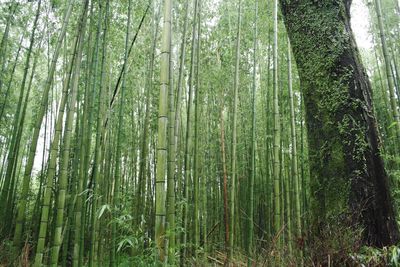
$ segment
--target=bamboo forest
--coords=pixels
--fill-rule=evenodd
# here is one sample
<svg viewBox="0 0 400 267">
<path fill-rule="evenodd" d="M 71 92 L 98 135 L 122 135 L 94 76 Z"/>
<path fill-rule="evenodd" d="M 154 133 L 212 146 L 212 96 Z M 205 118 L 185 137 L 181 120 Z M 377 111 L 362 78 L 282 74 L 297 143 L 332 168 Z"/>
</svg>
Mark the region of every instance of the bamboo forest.
<svg viewBox="0 0 400 267">
<path fill-rule="evenodd" d="M 400 0 L 9 0 L 0 0 L 0 266 L 91 266 L 392 266 L 400 265 Z"/>
</svg>

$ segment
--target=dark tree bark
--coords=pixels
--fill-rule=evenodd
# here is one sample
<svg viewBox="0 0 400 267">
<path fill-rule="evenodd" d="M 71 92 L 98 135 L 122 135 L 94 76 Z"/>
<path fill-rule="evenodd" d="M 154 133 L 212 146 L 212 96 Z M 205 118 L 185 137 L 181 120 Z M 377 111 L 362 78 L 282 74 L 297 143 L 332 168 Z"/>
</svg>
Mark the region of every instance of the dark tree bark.
<svg viewBox="0 0 400 267">
<path fill-rule="evenodd" d="M 344 221 L 355 227 L 363 228 L 362 243 L 380 247 L 393 244 L 399 241 L 399 233 L 395 218 L 395 214 L 388 184 L 388 178 L 380 152 L 380 141 L 372 103 L 371 86 L 360 58 L 350 25 L 350 10 L 351 1 L 339 0 L 280 0 L 282 11 L 296 61 L 304 96 L 310 155 L 310 161 L 312 200 L 312 221 L 318 234 L 328 224 Z"/>
</svg>

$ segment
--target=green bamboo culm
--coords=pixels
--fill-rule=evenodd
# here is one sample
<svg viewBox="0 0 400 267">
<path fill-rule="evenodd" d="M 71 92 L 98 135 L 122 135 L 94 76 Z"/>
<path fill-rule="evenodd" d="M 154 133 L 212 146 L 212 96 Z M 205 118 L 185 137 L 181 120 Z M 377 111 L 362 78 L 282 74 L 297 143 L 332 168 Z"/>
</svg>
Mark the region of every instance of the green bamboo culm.
<svg viewBox="0 0 400 267">
<path fill-rule="evenodd" d="M 294 210 L 296 238 L 301 238 L 302 233 L 301 212 L 300 189 L 300 185 L 298 171 L 298 164 L 297 143 L 296 128 L 295 107 L 294 94 L 293 89 L 292 66 L 292 57 L 291 52 L 290 41 L 288 38 L 287 66 L 288 64 L 288 91 L 289 95 L 290 117 L 291 141 L 291 178 L 292 188 L 294 188 L 294 195 L 295 201 Z M 302 256 L 302 252 L 300 250 L 300 256 Z"/>
<path fill-rule="evenodd" d="M 200 170 L 199 153 L 200 155 L 199 146 L 200 141 L 199 130 L 199 99 L 200 95 L 199 80 L 199 72 L 200 64 L 199 60 L 200 54 L 200 20 L 201 0 L 198 0 L 197 13 L 196 12 L 197 20 L 196 43 L 195 48 L 196 46 L 195 64 L 194 68 L 195 82 L 193 87 L 194 91 L 194 129 L 193 152 L 193 214 L 192 221 L 193 219 L 194 251 L 194 256 L 198 261 L 198 253 L 200 246 L 200 225 L 199 202 L 199 174 Z"/>
<path fill-rule="evenodd" d="M 166 259 L 166 253 L 165 249 L 166 243 L 165 237 L 166 229 L 165 225 L 166 215 L 166 189 L 167 163 L 168 154 L 167 145 L 168 109 L 168 95 L 170 83 L 170 73 L 171 21 L 171 16 L 172 0 L 164 0 L 164 7 L 163 16 L 164 18 L 163 25 L 161 49 L 160 84 L 159 100 L 158 121 L 157 150 L 156 184 L 156 199 L 155 222 L 155 239 L 158 255 L 158 260 L 163 263 Z"/>
<path fill-rule="evenodd" d="M 21 197 L 18 203 L 16 225 L 14 232 L 13 246 L 17 249 L 21 247 L 22 237 L 22 233 L 23 225 L 25 221 L 25 214 L 30 180 L 24 176 L 22 189 L 21 193 Z M 21 138 L 25 116 L 25 112 L 28 104 L 28 100 L 31 89 L 31 82 L 29 82 L 28 90 L 25 96 L 25 99 L 21 116 L 19 118 L 19 113 L 18 109 L 15 116 L 15 120 L 18 124 L 14 126 L 14 133 L 16 133 L 16 136 L 11 138 L 15 138 L 14 148 L 12 148 L 13 144 L 13 140 L 11 140 L 11 144 L 10 148 L 12 149 L 8 154 L 14 159 L 8 162 L 7 171 L 9 166 L 17 163 L 13 160 L 18 156 L 17 154 L 16 147 L 19 145 Z M 41 4 L 41 0 L 38 3 L 38 5 L 29 47 L 27 56 L 25 64 L 23 80 L 22 80 L 20 93 L 22 97 L 23 95 L 26 78 L 29 68 L 31 53 L 32 53 L 36 30 L 40 12 Z M 8 176 L 8 174 L 6 171 L 6 181 L 14 178 Z M 35 58 L 34 66 L 36 66 L 38 52 Z M 34 67 L 32 67 L 31 75 L 35 74 L 34 73 Z M 3 207 L 5 212 L 7 212 L 8 207 Z M 19 103 L 18 107 L 22 107 L 22 103 Z M 3 220 L 10 221 L 10 220 L 4 217 Z M 4 200 L 3 198 L 2 204 L 6 204 Z M 3 185 L 4 190 L 6 186 Z M 12 176 L 16 175 L 14 173 Z"/>
<path fill-rule="evenodd" d="M 60 102 L 58 115 L 56 120 L 55 133 L 50 145 L 50 153 L 48 161 L 48 167 L 45 182 L 45 189 L 42 201 L 41 215 L 38 239 L 34 263 L 34 267 L 40 267 L 42 264 L 44 250 L 47 231 L 50 207 L 50 202 L 52 189 L 53 179 L 55 175 L 56 167 L 56 162 L 58 151 L 58 146 L 60 141 L 64 111 L 66 105 L 68 92 L 69 83 L 73 65 L 71 63 L 69 68 L 70 70 L 64 82 L 62 97 Z M 68 21 L 72 11 L 73 1 L 71 0 L 68 4 L 64 17 L 63 24 L 57 43 L 56 49 L 52 60 L 50 70 L 46 82 L 41 105 L 35 126 L 27 164 L 25 169 L 24 178 L 30 179 L 34 161 L 41 123 L 43 119 L 47 104 L 47 102 L 52 81 L 56 66 L 57 60 L 66 31 Z M 76 51 L 76 43 L 75 41 L 74 56 Z M 71 62 L 74 61 L 72 57 Z"/>
<path fill-rule="evenodd" d="M 58 264 L 59 253 L 62 242 L 65 201 L 68 182 L 68 167 L 70 156 L 70 151 L 74 118 L 78 91 L 78 85 L 80 74 L 83 47 L 86 27 L 87 15 L 89 0 L 83 0 L 83 11 L 79 25 L 79 33 L 77 36 L 78 45 L 77 46 L 77 51 L 74 59 L 73 66 L 72 82 L 70 92 L 70 99 L 66 117 L 62 145 L 63 151 L 62 149 L 60 172 L 58 184 L 57 205 L 56 216 L 55 233 L 53 237 L 53 245 L 51 253 L 51 266 L 57 266 Z"/>
<path fill-rule="evenodd" d="M 189 0 L 186 0 L 184 8 L 185 8 L 185 14 L 181 45 L 180 48 L 179 71 L 178 76 L 176 99 L 174 125 L 174 139 L 175 149 L 174 147 L 175 155 L 175 161 L 178 157 L 179 148 L 178 144 L 179 140 L 181 119 L 181 108 L 183 100 L 182 94 L 183 80 L 184 68 L 185 64 L 186 46 L 187 30 L 188 26 L 189 8 Z M 184 192 L 184 182 L 182 178 L 182 174 L 175 172 L 176 177 L 175 180 L 180 180 L 181 190 L 176 191 L 182 193 L 176 197 L 182 199 L 185 197 Z M 181 204 L 178 209 L 177 216 L 183 218 L 185 204 Z M 187 234 L 184 232 L 182 232 L 181 236 L 176 238 L 176 243 L 179 244 L 180 243 L 185 244 L 183 240 Z M 183 264 L 184 247 L 180 251 L 181 264 Z M 181 225 L 185 228 L 185 221 L 182 221 Z M 180 169 L 177 167 L 178 171 Z"/>
<path fill-rule="evenodd" d="M 26 82 L 28 75 L 33 48 L 35 42 L 35 38 L 41 7 L 41 0 L 39 0 L 32 31 L 30 38 L 30 42 L 25 61 L 23 75 L 20 88 L 17 107 L 14 117 L 10 144 L 7 159 L 7 166 L 3 184 L 0 193 L 0 220 L 5 223 L 0 228 L 0 236 L 5 236 L 6 232 L 11 228 L 12 217 L 9 217 L 13 214 L 12 209 L 13 203 L 12 199 L 14 198 L 13 194 L 16 175 L 15 171 L 17 166 L 19 152 L 24 118 L 23 106 L 27 106 L 27 101 L 23 101 L 25 97 Z M 21 238 L 22 219 L 23 213 L 19 212 L 19 217 L 20 225 L 18 228 L 17 237 L 13 245 L 19 246 Z M 24 202 L 21 202 L 19 210 L 24 210 Z M 26 100 L 29 98 L 29 89 L 26 93 Z"/>
<path fill-rule="evenodd" d="M 114 216 L 115 220 L 112 224 L 112 231 L 111 235 L 113 246 L 111 250 L 110 257 L 110 266 L 118 266 L 117 249 L 117 221 L 116 219 L 120 211 L 120 205 L 121 201 L 120 197 L 121 165 L 121 156 L 122 140 L 123 122 L 124 124 L 123 116 L 125 99 L 126 81 L 126 71 L 123 71 L 122 82 L 120 94 L 119 98 L 118 119 L 117 140 L 117 144 L 115 168 L 115 174 L 113 196 L 113 202 Z M 124 66 L 127 66 L 130 32 L 131 13 L 132 7 L 131 0 L 128 0 L 128 15 L 126 27 L 125 47 L 124 58 Z"/>
<path fill-rule="evenodd" d="M 75 220 L 75 226 L 73 252 L 72 261 L 73 267 L 81 266 L 83 261 L 83 256 L 85 229 L 84 225 L 86 220 L 86 212 L 84 212 L 87 205 L 85 200 L 84 202 L 84 189 L 88 181 L 89 159 L 91 148 L 91 144 L 92 136 L 91 132 L 93 121 L 94 99 L 94 94 L 96 87 L 96 83 L 98 68 L 98 63 L 100 32 L 101 9 L 99 13 L 97 21 L 97 28 L 93 46 L 94 50 L 91 54 L 88 50 L 87 56 L 91 55 L 91 59 L 89 67 L 88 82 L 85 87 L 83 113 L 81 131 L 81 147 L 79 153 L 79 176 L 78 178 L 74 220 Z M 95 3 L 92 2 L 90 15 L 91 19 L 91 29 L 96 27 L 94 12 L 93 12 Z M 88 38 L 88 43 L 91 44 L 91 34 Z M 88 49 L 89 51 L 92 46 L 88 45 Z"/>
<path fill-rule="evenodd" d="M 2 90 L 4 82 L 5 72 L 6 68 L 7 50 L 9 43 L 9 37 L 10 29 L 13 25 L 15 16 L 15 13 L 19 4 L 19 3 L 15 1 L 11 1 L 9 4 L 9 13 L 7 17 L 6 23 L 0 44 L 0 93 L 2 93 Z M 0 121 L 2 117 L 0 114 Z"/>
<path fill-rule="evenodd" d="M 100 4 L 98 22 L 98 32 L 100 32 L 101 25 L 103 34 L 102 39 L 102 49 L 99 84 L 97 104 L 98 106 L 98 111 L 96 121 L 96 135 L 94 157 L 94 161 L 92 181 L 92 198 L 90 220 L 90 229 L 89 238 L 90 242 L 89 247 L 89 267 L 97 266 L 98 256 L 97 254 L 98 250 L 98 245 L 96 232 L 98 232 L 99 226 L 98 214 L 97 209 L 100 203 L 101 195 L 101 189 L 100 187 L 104 173 L 101 170 L 103 156 L 104 142 L 104 129 L 103 124 L 105 117 L 107 85 L 104 81 L 106 77 L 106 63 L 108 51 L 106 43 L 107 44 L 110 9 L 110 0 L 107 0 L 105 8 L 101 2 Z"/>
<path fill-rule="evenodd" d="M 192 153 L 191 149 L 192 143 L 192 129 L 193 125 L 191 116 L 192 112 L 193 104 L 193 97 L 194 77 L 193 79 L 195 68 L 196 36 L 196 25 L 199 1 L 200 0 L 194 0 L 194 9 L 192 25 L 191 51 L 190 66 L 188 81 L 188 98 L 187 102 L 186 125 L 185 141 L 184 162 L 184 210 L 183 221 L 184 219 L 183 227 L 185 230 L 182 243 L 186 244 L 190 241 L 189 237 L 190 233 L 189 214 L 189 203 L 190 199 L 189 192 L 189 186 L 191 179 L 191 159 Z M 190 256 L 188 246 L 184 246 L 183 251 L 183 258 L 186 258 Z"/>
<path fill-rule="evenodd" d="M 280 124 L 279 98 L 278 63 L 278 0 L 274 0 L 273 16 L 274 22 L 273 41 L 274 39 L 273 48 L 273 119 L 274 117 L 273 124 L 273 167 L 274 209 L 274 233 L 277 240 L 276 245 L 279 250 L 281 243 L 281 233 L 280 233 L 282 225 L 281 216 L 281 195 L 280 162 L 281 141 Z"/>
<path fill-rule="evenodd" d="M 176 190 L 175 188 L 176 180 L 175 182 L 176 161 L 176 148 L 174 135 L 175 103 L 175 95 L 173 83 L 173 74 L 170 69 L 168 77 L 169 81 L 168 100 L 168 128 L 167 132 L 168 138 L 167 181 L 167 194 L 166 217 L 167 225 L 166 223 L 167 235 L 168 235 L 166 248 L 167 252 L 167 260 L 169 264 L 174 265 L 175 263 L 176 235 L 175 233 L 176 229 L 175 216 L 176 210 L 175 205 L 176 205 L 175 201 L 176 197 L 175 194 Z M 173 64 L 173 60 L 171 55 L 169 55 L 169 69 Z M 171 49 L 172 43 L 172 39 L 170 35 L 169 39 L 170 43 L 168 48 Z M 169 31 L 172 32 L 172 23 L 170 22 L 170 27 Z"/>
<path fill-rule="evenodd" d="M 397 140 L 400 141 L 400 118 L 395 93 L 395 87 L 393 74 L 391 70 L 391 62 L 387 45 L 385 32 L 382 20 L 382 9 L 380 0 L 374 0 L 375 9 L 377 18 L 378 24 L 379 33 L 385 66 L 385 70 L 387 77 L 387 86 L 388 86 L 390 102 L 393 119 L 396 124 L 396 130 L 397 128 L 396 134 Z"/>
<path fill-rule="evenodd" d="M 152 29 L 152 43 L 149 62 L 148 72 L 146 76 L 145 95 L 146 100 L 145 111 L 145 116 L 143 128 L 143 132 L 141 142 L 140 158 L 139 162 L 138 185 L 136 190 L 138 199 L 136 206 L 136 225 L 140 226 L 139 225 L 143 222 L 142 217 L 143 212 L 146 208 L 141 204 L 145 203 L 145 194 L 146 190 L 145 185 L 146 180 L 147 162 L 149 151 L 148 145 L 149 133 L 149 123 L 151 110 L 150 107 L 151 95 L 153 88 L 154 64 L 154 60 L 156 51 L 159 29 L 156 25 L 158 25 L 159 17 L 157 14 L 154 14 L 155 18 L 153 18 Z"/>
<path fill-rule="evenodd" d="M 11 78 L 9 79 L 7 83 L 7 87 L 5 91 L 5 96 L 4 96 L 1 104 L 0 117 L 0 124 L 4 126 L 4 121 L 3 121 L 5 113 L 7 101 L 8 101 L 11 94 L 11 88 L 14 76 L 18 62 L 18 61 L 22 47 L 22 43 L 24 39 L 24 35 L 22 35 L 20 39 L 18 47 L 14 61 L 11 68 L 10 74 Z M 0 174 L 3 175 L 3 172 L 5 159 L 4 158 Z"/>
<path fill-rule="evenodd" d="M 237 27 L 235 59 L 235 67 L 234 84 L 233 88 L 234 92 L 233 103 L 233 110 L 232 133 L 232 140 L 231 149 L 232 153 L 231 162 L 231 177 L 230 200 L 230 229 L 229 246 L 229 250 L 228 261 L 231 261 L 233 256 L 235 241 L 234 243 L 235 235 L 235 205 L 236 183 L 237 169 L 236 171 L 237 153 L 237 127 L 238 105 L 239 99 L 238 95 L 239 85 L 240 49 L 241 27 L 241 0 L 239 0 L 238 4 Z"/>
<path fill-rule="evenodd" d="M 256 106 L 257 78 L 257 55 L 258 19 L 258 0 L 256 0 L 254 7 L 254 32 L 253 55 L 253 68 L 252 79 L 253 77 L 252 86 L 252 96 L 251 103 L 252 107 L 251 114 L 251 122 L 252 120 L 251 129 L 251 163 L 250 176 L 248 188 L 249 201 L 248 216 L 247 236 L 248 240 L 247 247 L 248 260 L 247 265 L 250 266 L 252 265 L 251 257 L 253 252 L 254 246 L 254 184 L 256 177 L 256 157 L 255 159 L 256 151 Z"/>
<path fill-rule="evenodd" d="M 29 180 L 22 180 L 23 186 L 21 192 L 21 197 L 18 201 L 17 207 L 17 211 L 16 226 L 14 232 L 14 238 L 13 240 L 14 248 L 17 249 L 21 247 L 22 239 L 22 230 L 25 226 L 26 216 L 24 211 L 26 211 L 26 207 L 28 194 L 27 188 L 29 188 L 29 183 L 28 186 Z M 21 119 L 19 125 L 19 131 L 18 136 L 22 136 L 23 125 L 25 120 L 26 111 L 28 107 L 28 102 L 30 93 L 33 86 L 32 84 L 37 65 L 38 65 L 39 53 L 36 53 L 30 76 L 29 81 L 27 92 L 25 96 L 24 102 Z M 41 42 L 38 49 L 41 49 L 42 42 Z"/>
</svg>

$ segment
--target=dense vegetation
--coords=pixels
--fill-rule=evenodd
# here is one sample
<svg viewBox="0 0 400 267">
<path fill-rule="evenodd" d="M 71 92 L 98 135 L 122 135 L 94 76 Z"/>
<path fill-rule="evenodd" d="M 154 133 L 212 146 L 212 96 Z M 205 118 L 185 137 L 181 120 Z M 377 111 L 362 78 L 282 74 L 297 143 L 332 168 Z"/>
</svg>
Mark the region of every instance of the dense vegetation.
<svg viewBox="0 0 400 267">
<path fill-rule="evenodd" d="M 120 0 L 43 0 L 29 1 L 11 0 L 0 3 L 0 266 L 205 266 L 209 265 L 252 266 L 398 266 L 400 262 L 398 219 L 400 200 L 400 109 L 400 2 L 396 0 L 364 0 L 370 25 L 368 49 L 358 49 L 351 27 L 351 0 L 271 0 L 267 1 L 179 0 Z"/>
</svg>

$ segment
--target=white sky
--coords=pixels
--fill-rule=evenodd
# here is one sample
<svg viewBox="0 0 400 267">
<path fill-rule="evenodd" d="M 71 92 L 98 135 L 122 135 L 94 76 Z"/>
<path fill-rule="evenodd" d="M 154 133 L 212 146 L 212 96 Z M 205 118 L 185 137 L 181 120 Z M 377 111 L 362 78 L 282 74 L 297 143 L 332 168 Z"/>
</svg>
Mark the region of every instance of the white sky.
<svg viewBox="0 0 400 267">
<path fill-rule="evenodd" d="M 354 32 L 357 44 L 359 46 L 360 50 L 364 49 L 368 49 L 368 50 L 372 48 L 372 38 L 369 32 L 369 27 L 370 19 L 369 12 L 364 0 L 353 0 L 351 11 L 351 23 L 353 31 Z"/>
</svg>

